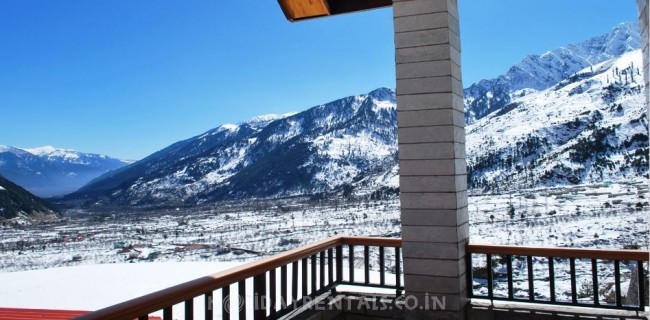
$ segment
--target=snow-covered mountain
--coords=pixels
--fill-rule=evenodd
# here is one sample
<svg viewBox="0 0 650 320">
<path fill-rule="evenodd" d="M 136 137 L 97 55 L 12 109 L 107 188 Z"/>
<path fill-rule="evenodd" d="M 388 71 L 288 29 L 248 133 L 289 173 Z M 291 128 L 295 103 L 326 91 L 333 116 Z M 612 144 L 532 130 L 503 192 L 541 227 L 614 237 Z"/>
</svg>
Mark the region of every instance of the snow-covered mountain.
<svg viewBox="0 0 650 320">
<path fill-rule="evenodd" d="M 28 218 L 35 217 L 54 216 L 57 212 L 56 208 L 47 202 L 35 196 L 29 192 L 0 175 L 0 221 L 6 219 L 12 219 L 18 217 Z"/>
<path fill-rule="evenodd" d="M 331 193 L 363 195 L 378 198 L 398 193 L 397 132 L 395 94 L 393 89 L 381 88 L 366 94 L 344 98 L 294 114 L 258 117 L 248 122 L 224 125 L 203 134 L 175 144 L 131 165 L 106 174 L 66 198 L 72 201 L 81 201 L 87 205 L 171 205 L 194 204 L 231 199 L 303 195 L 314 196 Z M 486 109 L 467 126 L 468 176 L 470 188 L 492 190 L 626 179 L 648 175 L 648 135 L 640 68 L 642 64 L 640 50 L 632 50 L 638 43 L 629 24 L 621 24 L 608 34 L 577 45 L 570 45 L 540 56 L 531 56 L 512 68 L 509 77 L 500 77 L 507 98 L 502 107 Z M 553 76 L 533 77 L 532 70 L 553 70 Z M 471 94 L 466 99 L 466 111 L 476 107 Z M 527 72 L 528 78 L 519 76 Z M 531 61 L 540 62 L 536 67 Z"/>
<path fill-rule="evenodd" d="M 68 197 L 68 199 L 88 199 L 99 204 L 126 204 L 130 205 L 172 203 L 198 203 L 235 198 L 300 195 L 338 192 L 346 194 L 352 192 L 370 192 L 386 186 L 397 187 L 396 109 L 394 89 L 380 88 L 364 95 L 347 97 L 294 114 L 257 117 L 248 122 L 224 125 L 198 136 L 177 143 L 127 167 L 107 173 Z"/>
<path fill-rule="evenodd" d="M 502 108 L 511 103 L 514 95 L 524 95 L 528 93 L 546 89 L 577 72 L 583 69 L 619 56 L 624 53 L 640 48 L 640 33 L 638 23 L 626 22 L 618 25 L 607 33 L 576 44 L 571 44 L 551 50 L 542 54 L 531 54 L 510 68 L 505 74 L 493 79 L 483 80 L 471 85 L 464 90 L 466 121 L 471 123 L 494 111 Z"/>
<path fill-rule="evenodd" d="M 548 89 L 520 96 L 514 95 L 512 101 L 504 108 L 489 114 L 467 127 L 468 178 L 470 187 L 488 190 L 506 190 L 514 188 L 611 181 L 648 176 L 648 129 L 642 73 L 642 54 L 639 49 L 584 69 L 561 81 Z"/>
<path fill-rule="evenodd" d="M 73 150 L 59 149 L 49 146 L 34 148 L 20 148 L 4 146 L 0 146 L 0 174 L 34 194 L 43 197 L 60 196 L 75 191 L 95 178 L 108 171 L 116 169 L 128 164 L 128 162 L 101 155 L 77 152 Z"/>
</svg>

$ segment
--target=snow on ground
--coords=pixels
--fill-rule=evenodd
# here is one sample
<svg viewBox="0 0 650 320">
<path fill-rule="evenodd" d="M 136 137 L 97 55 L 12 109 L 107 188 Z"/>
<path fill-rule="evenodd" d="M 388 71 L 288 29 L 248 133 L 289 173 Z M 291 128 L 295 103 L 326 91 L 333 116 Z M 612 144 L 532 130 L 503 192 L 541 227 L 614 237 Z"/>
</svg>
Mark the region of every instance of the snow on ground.
<svg viewBox="0 0 650 320">
<path fill-rule="evenodd" d="M 245 204 L 222 204 L 216 207 L 133 213 L 120 212 L 95 214 L 79 213 L 61 221 L 25 226 L 0 226 L 0 306 L 29 307 L 57 307 L 75 309 L 95 309 L 239 264 L 313 242 L 327 237 L 341 235 L 400 236 L 399 200 L 368 201 L 330 200 L 326 202 L 279 199 L 270 201 L 252 201 Z M 511 193 L 470 196 L 470 238 L 473 243 L 596 248 L 648 248 L 648 187 L 646 181 L 630 181 L 625 183 L 595 184 L 523 190 Z M 534 258 L 536 292 L 539 298 L 548 297 L 547 262 L 544 258 Z M 515 296 L 526 296 L 527 270 L 525 259 L 514 258 Z M 557 260 L 556 267 L 558 299 L 566 298 L 570 287 L 566 260 Z M 611 300 L 612 264 L 602 263 L 599 267 L 603 291 L 598 294 L 602 301 Z M 590 261 L 580 261 L 576 264 L 579 288 L 589 287 Z M 486 290 L 479 269 L 485 265 L 485 257 L 476 257 L 475 272 L 479 272 L 475 284 L 476 293 Z M 634 265 L 622 264 L 623 290 L 626 291 L 633 277 Z M 505 283 L 499 276 L 495 289 L 496 294 L 504 293 Z M 363 255 L 360 251 L 355 254 L 355 268 L 362 268 Z M 97 278 L 111 286 L 105 290 L 98 289 Z M 92 283 L 94 292 L 83 294 L 82 287 Z M 387 256 L 387 270 L 394 268 L 394 258 Z M 503 262 L 495 261 L 495 270 L 503 269 Z M 586 290 L 580 294 L 588 301 L 590 293 Z M 371 262 L 376 260 L 376 252 L 371 250 Z M 81 302 L 67 307 L 66 301 Z M 131 295 L 115 294 L 122 289 Z M 378 270 L 378 266 L 373 262 L 370 270 Z M 196 306 L 203 306 L 197 299 Z"/>
<path fill-rule="evenodd" d="M 171 262 L 167 263 L 131 264 L 113 264 L 85 265 L 6 273 L 0 273 L 0 307 L 61 309 L 76 310 L 95 310 L 191 280 L 230 268 L 240 264 L 236 262 L 186 262 L 180 263 Z"/>
<path fill-rule="evenodd" d="M 75 310 L 97 310 L 150 293 L 231 268 L 243 264 L 232 262 L 185 262 L 181 263 L 170 262 L 166 263 L 84 265 L 78 266 L 5 273 L 0 273 L 0 307 Z M 363 288 L 347 285 L 338 289 L 364 293 L 391 294 L 394 290 L 371 288 Z M 213 298 L 213 311 L 218 318 L 221 314 L 224 298 L 220 290 L 215 290 Z M 199 319 L 204 317 L 204 296 L 194 298 L 194 316 Z M 237 310 L 239 298 L 237 284 L 233 284 L 231 287 L 230 310 Z M 252 279 L 246 279 L 246 301 L 254 301 Z M 174 319 L 184 319 L 184 304 L 174 305 Z M 355 269 L 355 280 L 364 281 L 364 269 Z M 370 283 L 379 283 L 379 272 L 370 272 Z M 276 277 L 277 296 L 280 296 L 281 284 L 280 277 Z M 386 284 L 395 284 L 394 276 L 387 275 Z M 252 303 L 247 309 L 248 316 L 252 317 Z M 287 285 L 289 295 L 291 295 L 291 277 Z M 288 274 L 292 274 L 292 264 L 287 266 Z M 299 267 L 298 279 L 302 279 L 302 272 Z M 152 314 L 160 316 L 162 312 L 156 312 Z M 350 280 L 346 273 L 344 280 Z M 299 289 L 303 285 L 299 280 Z M 320 276 L 319 270 L 316 276 Z"/>
</svg>

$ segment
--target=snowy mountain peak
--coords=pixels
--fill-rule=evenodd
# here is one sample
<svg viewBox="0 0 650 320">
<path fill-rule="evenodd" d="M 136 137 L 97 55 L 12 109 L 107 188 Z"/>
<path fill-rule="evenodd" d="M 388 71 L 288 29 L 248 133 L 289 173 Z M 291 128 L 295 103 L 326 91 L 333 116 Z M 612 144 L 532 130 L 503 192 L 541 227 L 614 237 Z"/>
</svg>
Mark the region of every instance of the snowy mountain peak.
<svg viewBox="0 0 650 320">
<path fill-rule="evenodd" d="M 386 87 L 382 87 L 377 89 L 376 89 L 368 93 L 368 96 L 373 99 L 379 101 L 384 101 L 395 102 L 396 98 L 395 97 L 395 90 L 391 88 Z"/>
<path fill-rule="evenodd" d="M 254 117 L 247 121 L 245 122 L 248 123 L 252 123 L 269 122 L 288 117 L 296 114 L 298 112 L 289 112 L 291 113 L 279 114 L 265 114 L 257 116 Z"/>
<path fill-rule="evenodd" d="M 59 157 L 69 159 L 79 159 L 80 153 L 74 150 L 70 149 L 64 149 L 56 148 L 52 146 L 43 146 L 41 147 L 32 148 L 28 148 L 22 149 L 25 151 L 37 156 L 42 156 Z"/>
<path fill-rule="evenodd" d="M 513 92 L 524 94 L 528 91 L 522 89 L 544 90 L 569 77 L 583 69 L 632 51 L 640 47 L 640 36 L 638 23 L 625 22 L 617 25 L 608 32 L 579 43 L 566 45 L 540 54 L 529 55 L 509 69 L 505 74 L 493 79 L 479 81 L 464 90 L 466 121 L 472 123 L 492 112 L 503 108 L 510 104 L 513 99 Z"/>
<path fill-rule="evenodd" d="M 45 146 L 33 148 L 20 148 L 4 146 L 0 146 L 0 173 L 27 190 L 39 196 L 45 197 L 62 195 L 74 191 L 105 172 L 124 166 L 132 162 L 119 160 L 102 155 L 78 152 L 74 150 L 57 148 L 52 146 Z"/>
</svg>

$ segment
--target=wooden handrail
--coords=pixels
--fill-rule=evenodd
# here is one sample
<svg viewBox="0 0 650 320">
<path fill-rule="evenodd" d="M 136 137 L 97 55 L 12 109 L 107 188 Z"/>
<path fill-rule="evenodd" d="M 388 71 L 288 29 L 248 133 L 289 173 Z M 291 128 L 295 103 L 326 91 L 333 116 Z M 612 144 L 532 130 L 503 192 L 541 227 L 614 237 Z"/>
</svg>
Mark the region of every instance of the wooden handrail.
<svg viewBox="0 0 650 320">
<path fill-rule="evenodd" d="M 194 298 L 206 293 L 255 276 L 310 256 L 333 247 L 344 244 L 378 246 L 401 246 L 401 239 L 364 237 L 333 237 L 278 254 L 207 276 L 152 293 L 74 318 L 78 320 L 103 319 L 133 319 Z"/>
<path fill-rule="evenodd" d="M 341 237 L 342 244 L 351 245 L 364 245 L 371 246 L 392 247 L 402 247 L 402 242 L 401 238 L 372 237 Z"/>
<path fill-rule="evenodd" d="M 536 247 L 518 246 L 496 245 L 467 244 L 467 253 L 507 255 L 545 257 L 570 258 L 581 258 L 590 259 L 613 260 L 640 261 L 649 261 L 650 255 L 650 251 L 644 250 L 592 249 L 571 248 L 549 247 Z"/>
</svg>

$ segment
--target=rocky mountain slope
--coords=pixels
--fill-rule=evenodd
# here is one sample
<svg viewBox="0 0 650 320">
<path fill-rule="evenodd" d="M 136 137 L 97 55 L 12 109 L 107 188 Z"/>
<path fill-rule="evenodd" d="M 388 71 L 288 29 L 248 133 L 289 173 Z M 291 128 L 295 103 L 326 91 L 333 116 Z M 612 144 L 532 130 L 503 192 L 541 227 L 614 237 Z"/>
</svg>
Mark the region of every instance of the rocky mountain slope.
<svg viewBox="0 0 650 320">
<path fill-rule="evenodd" d="M 190 139 L 177 143 L 127 167 L 105 174 L 65 199 L 88 199 L 89 203 L 131 205 L 170 203 L 198 203 L 235 198 L 303 195 L 335 192 L 346 193 L 363 190 L 375 190 L 383 186 L 397 186 L 397 169 L 395 92 L 391 89 L 381 88 L 364 95 L 344 98 L 291 115 L 263 116 L 237 125 L 227 124 Z"/>
<path fill-rule="evenodd" d="M 203 134 L 175 144 L 129 166 L 107 173 L 65 199 L 86 205 L 172 205 L 197 204 L 222 200 L 263 197 L 314 196 L 321 194 L 360 195 L 377 198 L 391 196 L 398 192 L 397 136 L 395 93 L 392 89 L 380 88 L 367 94 L 340 99 L 296 114 L 260 117 L 237 125 L 224 125 Z M 540 56 L 530 56 L 511 69 L 510 76 L 501 78 L 507 98 L 501 107 L 477 105 L 470 86 L 465 108 L 474 115 L 467 127 L 468 179 L 471 188 L 484 191 L 501 191 L 505 189 L 630 179 L 646 176 L 648 168 L 648 135 L 640 68 L 642 64 L 640 50 L 630 51 L 639 41 L 627 24 L 622 24 L 607 34 L 577 45 L 571 45 Z M 538 70 L 552 70 L 554 76 L 532 77 L 514 76 Z"/>
<path fill-rule="evenodd" d="M 542 54 L 531 54 L 510 68 L 505 74 L 493 79 L 482 80 L 464 89 L 465 110 L 467 123 L 471 123 L 494 111 L 502 108 L 511 103 L 515 96 L 546 89 L 565 79 L 575 73 L 585 68 L 619 56 L 627 52 L 640 48 L 640 33 L 638 23 L 626 22 L 616 26 L 606 34 L 597 36 L 580 43 L 568 45 L 548 51 Z"/>
<path fill-rule="evenodd" d="M 0 174 L 38 196 L 43 197 L 50 197 L 63 195 L 75 191 L 92 180 L 105 172 L 119 168 L 128 164 L 127 162 L 102 155 L 83 153 L 72 150 L 58 149 L 50 146 L 28 149 L 23 149 L 14 147 L 0 146 Z"/>
<path fill-rule="evenodd" d="M 56 209 L 47 202 L 35 196 L 24 189 L 1 176 L 0 177 L 0 220 L 7 219 L 12 219 L 20 216 L 24 217 L 43 216 L 52 216 L 56 214 Z"/>
<path fill-rule="evenodd" d="M 648 169 L 648 120 L 646 114 L 643 79 L 640 68 L 642 61 L 641 50 L 635 50 L 619 57 L 582 70 L 548 89 L 515 98 L 504 108 L 489 114 L 467 127 L 468 174 L 470 187 L 487 190 L 492 190 L 593 182 L 602 182 L 646 176 Z"/>
</svg>

